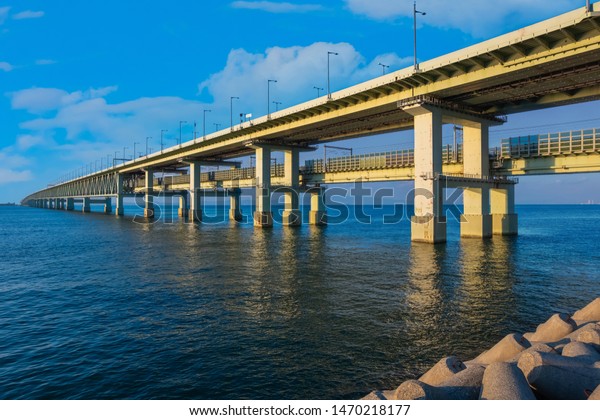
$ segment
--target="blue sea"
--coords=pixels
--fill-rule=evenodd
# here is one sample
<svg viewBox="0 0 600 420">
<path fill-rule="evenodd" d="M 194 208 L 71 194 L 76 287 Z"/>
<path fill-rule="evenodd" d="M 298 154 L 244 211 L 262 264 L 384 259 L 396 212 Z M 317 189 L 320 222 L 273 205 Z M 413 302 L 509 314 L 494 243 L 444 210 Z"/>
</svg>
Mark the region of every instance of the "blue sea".
<svg viewBox="0 0 600 420">
<path fill-rule="evenodd" d="M 298 228 L 255 229 L 251 224 L 220 223 L 192 224 L 162 216 L 156 223 L 140 223 L 131 206 L 124 217 L 100 214 L 97 206 L 91 214 L 21 207 L 0 207 L 0 399 L 357 399 L 374 389 L 394 389 L 401 381 L 415 377 L 445 355 L 455 355 L 469 360 L 508 333 L 530 331 L 555 312 L 571 312 L 600 295 L 600 206 L 518 206 L 520 236 L 460 240 L 458 222 L 449 217 L 448 243 L 434 246 L 410 243 L 410 222 L 405 218 L 396 223 L 383 223 L 383 216 L 393 213 L 395 208 L 367 209 L 371 223 L 349 211 L 349 217 L 323 228 L 305 224 Z"/>
</svg>

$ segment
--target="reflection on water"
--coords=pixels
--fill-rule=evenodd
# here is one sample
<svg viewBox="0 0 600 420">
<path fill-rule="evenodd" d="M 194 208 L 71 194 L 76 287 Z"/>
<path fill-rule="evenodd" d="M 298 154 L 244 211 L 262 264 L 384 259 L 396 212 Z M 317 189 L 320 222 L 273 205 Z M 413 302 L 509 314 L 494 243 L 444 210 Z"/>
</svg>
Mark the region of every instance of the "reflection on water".
<svg viewBox="0 0 600 420">
<path fill-rule="evenodd" d="M 526 225 L 544 214 L 550 227 L 563 213 L 534 208 L 522 211 L 523 234 L 517 238 L 495 238 L 483 241 L 458 239 L 458 226 L 449 225 L 449 243 L 441 245 L 410 244 L 410 223 L 366 225 L 352 222 L 324 227 L 313 227 L 258 229 L 242 224 L 132 223 L 131 219 L 17 208 L 0 217 L 0 245 L 6 254 L 3 269 L 6 278 L 0 283 L 1 339 L 0 398 L 189 398 L 206 399 L 271 398 L 356 398 L 375 388 L 393 388 L 404 379 L 415 377 L 438 359 L 451 353 L 468 360 L 510 331 L 524 331 L 548 317 L 548 308 L 567 311 L 583 305 L 592 296 L 600 294 L 598 259 L 590 226 L 599 226 L 600 210 L 570 209 L 581 213 L 568 224 L 577 237 L 569 237 L 566 230 L 559 240 L 552 231 Z M 561 266 L 579 268 L 563 277 Z M 559 243 L 570 243 L 569 252 L 563 252 Z"/>
</svg>

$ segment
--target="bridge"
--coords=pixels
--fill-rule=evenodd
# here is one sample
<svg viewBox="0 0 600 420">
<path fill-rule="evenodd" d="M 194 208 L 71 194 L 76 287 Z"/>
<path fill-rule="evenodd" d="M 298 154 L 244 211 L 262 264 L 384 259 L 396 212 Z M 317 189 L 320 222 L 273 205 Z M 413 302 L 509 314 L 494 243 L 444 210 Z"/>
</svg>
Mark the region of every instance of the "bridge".
<svg viewBox="0 0 600 420">
<path fill-rule="evenodd" d="M 600 171 L 597 130 L 534 136 L 507 140 L 499 151 L 489 151 L 489 127 L 504 123 L 508 114 L 600 99 L 600 2 L 545 21 L 420 64 L 418 68 L 400 70 L 322 97 L 245 122 L 192 141 L 97 171 L 61 178 L 58 183 L 28 196 L 21 202 L 27 205 L 73 209 L 75 200 L 83 201 L 83 211 L 89 211 L 92 200 L 104 200 L 106 212 L 112 212 L 112 198 L 116 198 L 116 215 L 123 215 L 123 198 L 128 195 L 144 194 L 144 217 L 154 218 L 153 197 L 160 193 L 180 194 L 180 215 L 201 222 L 203 190 L 220 191 L 230 196 L 230 218 L 240 220 L 239 188 L 254 188 L 256 196 L 255 227 L 272 227 L 271 197 L 275 187 L 285 195 L 284 225 L 301 224 L 299 191 L 311 194 L 310 224 L 326 224 L 322 185 L 360 179 L 367 182 L 415 180 L 415 215 L 412 219 L 411 240 L 433 243 L 446 241 L 446 226 L 442 203 L 444 188 L 463 188 L 464 212 L 461 222 L 461 236 L 483 238 L 493 234 L 512 235 L 518 232 L 514 203 L 515 175 Z M 301 171 L 299 154 L 325 143 L 408 129 L 414 130 L 414 149 L 336 159 L 306 161 Z M 451 149 L 442 145 L 442 124 L 463 126 L 463 145 Z M 255 167 L 245 169 L 234 159 L 251 155 L 255 157 Z M 284 151 L 284 165 L 271 166 L 272 151 Z M 231 166 L 229 171 L 202 172 L 202 167 Z M 155 179 L 156 172 L 176 175 Z"/>
</svg>

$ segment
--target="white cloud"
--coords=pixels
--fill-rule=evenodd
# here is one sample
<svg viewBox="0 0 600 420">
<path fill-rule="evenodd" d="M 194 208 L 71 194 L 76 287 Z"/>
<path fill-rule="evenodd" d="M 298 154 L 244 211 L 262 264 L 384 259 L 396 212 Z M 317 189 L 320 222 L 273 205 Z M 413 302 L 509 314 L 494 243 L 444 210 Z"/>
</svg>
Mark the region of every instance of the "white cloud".
<svg viewBox="0 0 600 420">
<path fill-rule="evenodd" d="M 0 184 L 9 184 L 17 182 L 22 182 L 32 180 L 33 176 L 30 170 L 25 170 L 21 171 L 8 169 L 0 167 Z"/>
<path fill-rule="evenodd" d="M 56 64 L 57 62 L 57 61 L 50 59 L 39 59 L 35 61 L 35 64 L 40 66 Z"/>
<path fill-rule="evenodd" d="M 352 84 L 381 75 L 382 69 L 377 63 L 381 62 L 390 66 L 390 70 L 397 70 L 407 62 L 394 54 L 379 55 L 368 64 L 364 57 L 351 45 L 347 43 L 334 44 L 319 42 L 308 46 L 280 47 L 269 48 L 263 53 L 251 53 L 241 49 L 232 50 L 229 54 L 225 68 L 199 84 L 199 92 L 207 90 L 222 108 L 229 110 L 229 100 L 231 96 L 241 97 L 235 104 L 236 112 L 250 112 L 257 116 L 267 114 L 267 79 L 274 79 L 279 82 L 271 85 L 271 101 L 283 102 L 283 107 L 288 107 L 316 97 L 315 87 L 327 89 L 327 51 L 336 52 L 340 55 L 330 57 L 330 81 L 332 91 L 339 90 Z M 325 89 L 321 94 L 327 93 Z"/>
<path fill-rule="evenodd" d="M 485 36 L 503 29 L 508 19 L 513 24 L 529 21 L 533 16 L 541 20 L 572 9 L 583 7 L 584 2 L 579 0 L 554 0 L 550 2 L 546 0 L 504 0 L 500 2 L 493 2 L 477 0 L 456 0 L 450 3 L 446 0 L 430 0 L 418 2 L 418 10 L 426 11 L 427 15 L 419 18 L 420 23 L 437 27 L 458 29 L 476 36 Z M 353 12 L 377 20 L 385 20 L 413 16 L 413 1 L 367 0 L 345 0 L 347 7 Z"/>
<path fill-rule="evenodd" d="M 0 25 L 2 25 L 5 21 L 8 16 L 9 10 L 10 12 L 10 7 L 0 7 Z"/>
<path fill-rule="evenodd" d="M 24 135 L 20 135 L 17 139 L 17 147 L 21 150 L 27 150 L 37 145 L 44 143 L 44 138 L 40 135 L 36 135 L 26 134 Z"/>
<path fill-rule="evenodd" d="M 323 6 L 316 4 L 294 4 L 286 2 L 258 1 L 234 1 L 231 5 L 233 8 L 259 10 L 272 13 L 290 13 L 307 12 L 321 10 Z"/>
<path fill-rule="evenodd" d="M 12 19 L 16 20 L 33 19 L 40 18 L 44 16 L 45 12 L 41 11 L 37 11 L 28 10 L 21 12 L 12 15 Z"/>
<path fill-rule="evenodd" d="M 8 72 L 14 69 L 14 66 L 7 62 L 0 62 L 0 70 L 2 70 L 6 72 Z"/>
<path fill-rule="evenodd" d="M 88 99 L 93 99 L 105 96 L 117 90 L 116 86 L 107 87 L 98 89 L 92 88 L 86 91 L 77 91 L 70 93 L 63 90 L 52 88 L 38 88 L 36 87 L 15 92 L 10 94 L 12 107 L 14 109 L 22 109 L 34 114 L 39 114 L 73 104 Z"/>
</svg>

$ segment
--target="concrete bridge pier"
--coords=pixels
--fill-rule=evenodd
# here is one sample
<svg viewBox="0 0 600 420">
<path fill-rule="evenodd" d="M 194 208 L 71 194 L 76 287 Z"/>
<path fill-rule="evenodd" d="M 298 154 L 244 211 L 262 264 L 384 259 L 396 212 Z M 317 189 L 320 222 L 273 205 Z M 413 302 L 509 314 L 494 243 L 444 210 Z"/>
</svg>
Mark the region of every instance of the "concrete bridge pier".
<svg viewBox="0 0 600 420">
<path fill-rule="evenodd" d="M 105 200 L 104 208 L 104 212 L 105 214 L 109 214 L 112 213 L 112 200 L 110 197 L 106 197 Z"/>
<path fill-rule="evenodd" d="M 494 235 L 518 235 L 518 216 L 515 212 L 515 199 L 514 184 L 509 184 L 507 185 L 502 185 L 502 188 L 492 188 L 490 192 L 491 209 L 492 217 L 492 230 Z"/>
<path fill-rule="evenodd" d="M 68 211 L 73 211 L 74 209 L 74 199 L 72 198 L 68 198 L 66 199 L 66 203 L 65 210 Z"/>
<path fill-rule="evenodd" d="M 443 212 L 443 186 L 438 179 L 442 171 L 442 127 L 443 111 L 435 106 L 425 105 L 412 105 L 402 109 L 414 116 L 414 129 L 415 143 L 414 152 L 415 170 L 414 215 L 411 219 L 411 240 L 415 242 L 438 243 L 446 242 L 446 218 Z"/>
<path fill-rule="evenodd" d="M 187 218 L 188 214 L 188 204 L 187 192 L 182 193 L 178 198 L 179 198 L 178 213 L 178 217 L 180 220 L 184 220 Z"/>
<path fill-rule="evenodd" d="M 492 236 L 492 217 L 490 213 L 490 189 L 487 183 L 482 181 L 480 187 L 469 187 L 463 189 L 463 199 L 464 209 L 460 224 L 460 235 L 464 238 L 488 238 Z M 485 122 L 478 122 L 470 121 L 463 125 L 463 148 L 464 172 L 465 176 L 476 178 L 483 178 L 489 176 L 489 124 Z"/>
<path fill-rule="evenodd" d="M 230 198 L 229 219 L 233 221 L 242 221 L 243 217 L 241 210 L 241 188 L 233 188 L 228 190 L 228 194 Z"/>
<path fill-rule="evenodd" d="M 327 224 L 327 216 L 325 208 L 324 197 L 325 188 L 319 186 L 311 188 L 308 192 L 310 195 L 311 201 L 310 201 L 309 224 L 314 225 L 319 225 L 323 226 Z"/>
<path fill-rule="evenodd" d="M 116 199 L 116 205 L 115 214 L 116 216 L 120 216 L 124 215 L 123 196 L 123 186 L 124 178 L 123 174 L 119 173 L 116 178 L 117 184 L 116 192 L 117 190 Z"/>
<path fill-rule="evenodd" d="M 87 213 L 91 212 L 91 201 L 90 197 L 84 197 L 83 199 L 82 212 Z"/>
<path fill-rule="evenodd" d="M 154 212 L 153 195 L 153 171 L 150 169 L 144 169 L 145 175 L 145 186 L 144 217 L 147 219 L 151 219 L 155 216 Z"/>
<path fill-rule="evenodd" d="M 53 199 L 53 208 L 56 210 L 58 210 L 60 206 L 60 199 L 56 198 L 57 199 Z"/>
<path fill-rule="evenodd" d="M 256 208 L 254 214 L 254 225 L 258 227 L 273 227 L 273 218 L 271 208 L 271 148 L 268 146 L 254 146 L 256 150 L 255 154 L 256 158 Z"/>
<path fill-rule="evenodd" d="M 190 162 L 190 170 L 189 203 L 189 210 L 188 217 L 191 222 L 202 222 L 202 198 L 200 181 L 201 181 L 201 162 Z"/>
<path fill-rule="evenodd" d="M 302 218 L 299 206 L 299 155 L 300 153 L 298 149 L 291 149 L 289 150 L 284 150 L 284 173 L 285 185 L 289 187 L 284 192 L 284 210 L 282 216 L 282 224 L 286 226 L 300 226 L 302 222 Z"/>
</svg>

